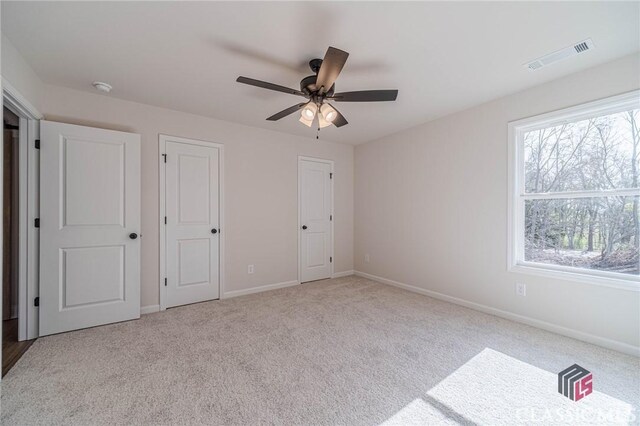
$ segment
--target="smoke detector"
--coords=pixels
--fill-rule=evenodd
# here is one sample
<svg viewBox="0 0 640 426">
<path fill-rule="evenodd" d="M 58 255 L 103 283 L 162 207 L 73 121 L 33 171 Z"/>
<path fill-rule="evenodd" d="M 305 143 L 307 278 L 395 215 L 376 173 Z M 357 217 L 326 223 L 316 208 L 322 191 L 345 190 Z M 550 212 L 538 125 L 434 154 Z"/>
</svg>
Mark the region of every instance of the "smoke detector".
<svg viewBox="0 0 640 426">
<path fill-rule="evenodd" d="M 93 87 L 100 91 L 107 93 L 108 93 L 112 90 L 112 86 L 109 84 L 104 82 L 96 81 L 92 83 Z"/>
<path fill-rule="evenodd" d="M 567 58 L 573 56 L 592 50 L 595 46 L 592 40 L 589 38 L 573 45 L 543 56 L 523 65 L 531 71 L 536 70 Z"/>
</svg>

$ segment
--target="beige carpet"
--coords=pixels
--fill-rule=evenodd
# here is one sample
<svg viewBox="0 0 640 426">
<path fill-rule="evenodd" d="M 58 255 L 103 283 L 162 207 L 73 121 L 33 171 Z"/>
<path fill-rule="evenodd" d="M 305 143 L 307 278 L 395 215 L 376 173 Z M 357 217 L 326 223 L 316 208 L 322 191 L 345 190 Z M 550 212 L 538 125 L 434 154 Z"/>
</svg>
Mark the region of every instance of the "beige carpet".
<svg viewBox="0 0 640 426">
<path fill-rule="evenodd" d="M 81 424 L 290 424 L 294 425 L 345 424 L 530 424 L 570 423 L 558 409 L 583 410 L 574 416 L 580 425 L 608 415 L 623 423 L 635 423 L 640 395 L 640 361 L 636 358 L 357 277 L 346 277 L 226 300 L 197 304 L 144 316 L 140 320 L 83 330 L 39 339 L 2 381 L 2 425 Z M 576 362 L 594 374 L 594 393 L 575 403 L 556 393 L 555 374 Z"/>
</svg>

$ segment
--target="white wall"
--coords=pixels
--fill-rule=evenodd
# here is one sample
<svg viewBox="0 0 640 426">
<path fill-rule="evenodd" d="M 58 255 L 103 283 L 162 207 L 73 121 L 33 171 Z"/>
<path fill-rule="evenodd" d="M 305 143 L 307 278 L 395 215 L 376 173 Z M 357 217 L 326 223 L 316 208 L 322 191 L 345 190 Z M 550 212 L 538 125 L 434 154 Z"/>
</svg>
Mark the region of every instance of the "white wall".
<svg viewBox="0 0 640 426">
<path fill-rule="evenodd" d="M 42 82 L 5 35 L 2 33 L 0 46 L 1 54 L 1 71 L 3 79 L 9 82 L 13 87 L 19 91 L 21 95 L 33 105 L 37 107 L 42 91 Z"/>
<path fill-rule="evenodd" d="M 225 292 L 244 290 L 254 287 L 297 280 L 297 157 L 302 155 L 335 160 L 335 216 L 335 272 L 353 270 L 353 147 L 244 126 L 194 115 L 117 99 L 107 96 L 46 85 L 40 100 L 40 110 L 48 120 L 140 133 L 142 138 L 142 264 L 141 305 L 146 306 L 159 304 L 159 240 L 158 133 L 211 141 L 225 144 L 225 223 L 222 231 L 225 236 Z M 255 265 L 255 273 L 248 276 L 246 267 L 250 264 Z"/>
<path fill-rule="evenodd" d="M 640 346 L 640 293 L 507 272 L 507 147 L 507 122 L 640 88 L 639 55 L 634 55 L 439 119 L 394 135 L 355 148 L 355 262 L 356 270 L 557 325 L 636 347 Z M 517 297 L 514 290 L 515 281 L 527 283 L 527 297 Z M 370 263 L 363 262 L 366 253 L 370 254 Z"/>
</svg>

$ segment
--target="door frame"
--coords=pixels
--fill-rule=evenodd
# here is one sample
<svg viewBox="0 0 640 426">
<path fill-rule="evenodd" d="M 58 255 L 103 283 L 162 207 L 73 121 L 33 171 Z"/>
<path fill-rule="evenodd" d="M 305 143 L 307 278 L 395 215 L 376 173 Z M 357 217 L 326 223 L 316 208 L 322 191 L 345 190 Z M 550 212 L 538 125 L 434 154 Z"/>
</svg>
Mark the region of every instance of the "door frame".
<svg viewBox="0 0 640 426">
<path fill-rule="evenodd" d="M 3 77 L 2 82 L 2 99 L 5 106 L 18 116 L 20 120 L 19 139 L 19 225 L 19 250 L 18 285 L 19 290 L 18 313 L 18 341 L 29 340 L 39 337 L 38 317 L 38 310 L 34 304 L 34 300 L 39 294 L 39 229 L 35 227 L 34 220 L 39 217 L 39 151 L 35 146 L 36 141 L 39 137 L 39 121 L 45 117 L 14 87 Z M 0 174 L 2 170 L 1 152 L 0 154 Z"/>
<path fill-rule="evenodd" d="M 167 309 L 166 288 L 164 281 L 167 275 L 166 266 L 166 225 L 164 221 L 166 214 L 166 171 L 165 164 L 166 143 L 171 142 L 210 147 L 216 147 L 219 151 L 219 260 L 219 299 L 224 298 L 224 258 L 225 236 L 226 232 L 224 226 L 224 144 L 201 140 L 172 136 L 164 134 L 159 134 L 159 154 L 158 158 L 159 172 L 159 215 L 158 219 L 159 227 L 159 242 L 160 254 L 159 277 L 158 281 L 159 287 L 159 310 L 163 311 Z"/>
<path fill-rule="evenodd" d="M 301 274 L 302 268 L 302 246 L 301 241 L 302 237 L 301 208 L 302 195 L 301 174 L 301 161 L 307 161 L 328 164 L 330 165 L 330 174 L 335 175 L 334 168 L 335 165 L 333 160 L 298 155 L 298 172 L 297 181 L 298 179 L 297 204 L 298 209 L 297 216 L 297 237 L 298 271 L 297 275 L 298 283 L 302 283 L 302 278 Z M 330 229 L 331 241 L 330 254 L 331 258 L 335 258 L 334 251 L 335 242 L 334 233 L 334 220 L 330 220 Z M 331 204 L 330 208 L 332 217 L 335 220 L 334 202 L 334 180 L 332 176 L 330 186 L 331 194 L 330 193 Z M 333 278 L 334 274 L 334 264 L 333 260 L 330 264 L 330 278 Z"/>
</svg>

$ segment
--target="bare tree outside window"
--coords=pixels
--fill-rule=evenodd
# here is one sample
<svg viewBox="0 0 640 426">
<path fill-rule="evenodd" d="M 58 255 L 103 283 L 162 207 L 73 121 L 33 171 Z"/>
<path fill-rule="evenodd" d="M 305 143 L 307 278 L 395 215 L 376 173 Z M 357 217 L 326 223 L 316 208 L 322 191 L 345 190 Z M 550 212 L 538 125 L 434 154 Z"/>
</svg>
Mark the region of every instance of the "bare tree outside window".
<svg viewBox="0 0 640 426">
<path fill-rule="evenodd" d="M 550 127 L 524 133 L 524 261 L 636 275 L 640 274 L 640 211 L 640 184 L 640 109 L 624 111 L 573 122 L 567 122 Z"/>
</svg>

